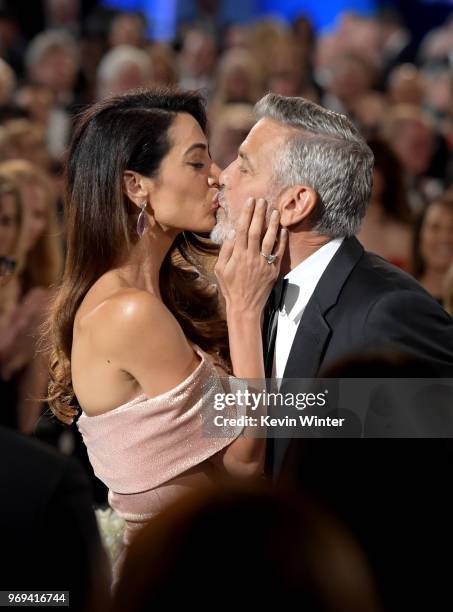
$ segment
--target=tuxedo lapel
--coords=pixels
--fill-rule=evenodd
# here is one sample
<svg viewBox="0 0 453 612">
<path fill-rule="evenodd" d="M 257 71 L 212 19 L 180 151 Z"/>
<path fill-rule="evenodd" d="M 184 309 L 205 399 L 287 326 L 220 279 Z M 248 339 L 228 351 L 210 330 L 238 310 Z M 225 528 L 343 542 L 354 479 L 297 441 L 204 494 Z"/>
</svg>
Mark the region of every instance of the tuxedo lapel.
<svg viewBox="0 0 453 612">
<path fill-rule="evenodd" d="M 364 249 L 355 237 L 345 239 L 322 276 L 304 311 L 295 336 L 285 369 L 280 390 L 283 394 L 291 391 L 291 379 L 298 378 L 312 378 L 316 377 L 322 364 L 323 358 L 331 336 L 332 331 L 325 318 L 326 313 L 338 300 L 342 288 L 351 272 L 364 253 Z M 276 438 L 274 442 L 273 455 L 273 475 L 275 479 L 279 474 L 290 439 L 286 438 Z"/>
<path fill-rule="evenodd" d="M 305 309 L 296 333 L 283 376 L 282 387 L 286 378 L 311 378 L 317 375 L 327 343 L 331 334 L 330 328 L 325 318 L 326 313 L 338 300 L 341 290 L 349 275 L 363 254 L 364 249 L 354 236 L 344 240 L 334 257 L 327 267 Z"/>
</svg>

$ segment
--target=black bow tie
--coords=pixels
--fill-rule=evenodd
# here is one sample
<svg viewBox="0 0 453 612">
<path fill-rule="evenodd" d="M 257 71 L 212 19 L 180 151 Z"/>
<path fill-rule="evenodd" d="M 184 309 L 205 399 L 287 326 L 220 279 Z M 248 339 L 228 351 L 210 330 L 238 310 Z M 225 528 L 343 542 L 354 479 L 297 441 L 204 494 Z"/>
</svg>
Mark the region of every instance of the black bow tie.
<svg viewBox="0 0 453 612">
<path fill-rule="evenodd" d="M 281 310 L 283 306 L 288 283 L 288 279 L 284 278 L 280 278 L 275 284 L 270 294 L 269 299 L 269 306 L 272 313 L 277 310 Z"/>
</svg>

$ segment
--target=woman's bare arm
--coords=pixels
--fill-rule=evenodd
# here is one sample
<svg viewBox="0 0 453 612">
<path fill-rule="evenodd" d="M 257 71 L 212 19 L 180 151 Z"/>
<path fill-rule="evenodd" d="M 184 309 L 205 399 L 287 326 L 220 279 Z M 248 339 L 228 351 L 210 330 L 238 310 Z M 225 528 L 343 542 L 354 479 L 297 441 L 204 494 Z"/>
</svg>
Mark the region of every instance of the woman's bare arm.
<svg viewBox="0 0 453 612">
<path fill-rule="evenodd" d="M 231 357 L 234 376 L 241 378 L 258 380 L 261 391 L 264 391 L 264 365 L 261 326 L 262 312 L 273 285 L 277 279 L 281 260 L 286 246 L 286 232 L 282 232 L 275 248 L 279 226 L 279 215 L 275 210 L 263 239 L 266 208 L 264 200 L 256 202 L 252 201 L 247 203 L 239 220 L 236 235 L 228 239 L 222 248 L 215 271 L 225 298 Z M 247 429 L 244 434 L 222 451 L 216 455 L 213 461 L 233 475 L 245 477 L 259 475 L 263 472 L 265 453 L 265 438 L 247 437 Z M 268 254 L 274 252 L 278 255 L 276 263 L 269 265 L 260 252 Z"/>
</svg>

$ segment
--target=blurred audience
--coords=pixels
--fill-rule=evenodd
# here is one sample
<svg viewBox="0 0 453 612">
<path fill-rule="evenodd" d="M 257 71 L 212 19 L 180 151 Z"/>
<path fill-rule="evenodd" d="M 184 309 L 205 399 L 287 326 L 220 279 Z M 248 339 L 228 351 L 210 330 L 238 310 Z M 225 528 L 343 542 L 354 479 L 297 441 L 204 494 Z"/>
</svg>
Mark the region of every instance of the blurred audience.
<svg viewBox="0 0 453 612">
<path fill-rule="evenodd" d="M 367 141 L 375 157 L 372 194 L 370 202 L 358 237 L 366 249 L 379 255 L 401 268 L 410 271 L 411 265 L 413 236 L 412 225 L 412 214 L 409 206 L 402 167 L 397 157 L 386 143 L 382 140 L 377 138 Z"/>
<path fill-rule="evenodd" d="M 147 49 L 151 61 L 150 76 L 150 84 L 153 86 L 176 86 L 178 81 L 178 75 L 177 58 L 175 53 L 169 45 L 156 43 Z"/>
<path fill-rule="evenodd" d="M 52 288 L 59 282 L 62 270 L 63 254 L 61 235 L 56 214 L 56 202 L 50 181 L 41 169 L 26 160 L 12 160 L 0 164 L 0 177 L 18 186 L 23 208 L 24 231 L 19 264 L 15 273 L 15 301 L 11 307 L 7 324 L 2 333 L 0 343 L 0 378 L 10 388 L 9 393 L 15 395 L 16 399 L 8 408 L 14 414 L 3 415 L 9 425 L 14 425 L 26 434 L 33 431 L 42 409 L 42 397 L 46 395 L 47 379 L 46 355 L 38 350 L 40 327 L 46 315 L 46 310 L 52 296 Z"/>
<path fill-rule="evenodd" d="M 0 162 L 8 160 L 22 159 L 30 162 L 45 171 L 49 170 L 50 160 L 43 126 L 36 122 L 31 121 L 27 119 L 12 119 L 4 122 L 0 129 Z"/>
<path fill-rule="evenodd" d="M 190 28 L 184 35 L 180 54 L 179 69 L 179 86 L 186 89 L 200 89 L 205 91 L 208 96 L 211 96 L 213 92 L 217 60 L 218 58 L 216 42 L 213 36 L 207 31 Z"/>
<path fill-rule="evenodd" d="M 123 93 L 130 89 L 143 87 L 150 83 L 151 77 L 151 59 L 147 52 L 130 45 L 123 45 L 115 47 L 104 55 L 98 67 L 97 76 L 97 95 L 100 100 L 109 95 L 115 95 Z"/>
<path fill-rule="evenodd" d="M 453 263 L 453 189 L 430 202 L 419 217 L 416 224 L 413 251 L 413 271 L 414 275 L 425 289 L 437 300 L 442 304 L 446 298 L 445 287 L 447 274 Z"/>
<path fill-rule="evenodd" d="M 215 93 L 211 101 L 209 108 L 212 128 L 215 129 L 219 114 L 224 110 L 225 105 L 233 103 L 255 104 L 264 92 L 264 88 L 263 77 L 260 66 L 250 51 L 243 49 L 231 49 L 224 54 L 219 64 Z"/>
<path fill-rule="evenodd" d="M 210 140 L 210 148 L 212 157 L 221 168 L 226 168 L 237 156 L 237 152 L 240 145 L 246 137 L 255 122 L 252 106 L 248 104 L 230 103 L 220 108 L 216 116 L 216 121 L 212 124 Z"/>
<path fill-rule="evenodd" d="M 61 30 L 47 30 L 37 35 L 30 43 L 27 49 L 25 60 L 29 80 L 49 87 L 55 96 L 55 103 L 64 107 L 70 106 L 75 100 L 74 90 L 79 68 L 79 49 L 76 39 L 66 32 Z"/>
<path fill-rule="evenodd" d="M 143 48 L 147 42 L 146 31 L 146 21 L 140 13 L 120 13 L 114 17 L 110 25 L 108 38 L 108 42 L 111 47 L 115 47 L 124 45 L 133 46 L 139 48 Z"/>
<path fill-rule="evenodd" d="M 445 277 L 444 302 L 444 306 L 446 310 L 449 314 L 453 316 L 453 263 L 449 269 Z"/>
<path fill-rule="evenodd" d="M 389 76 L 387 90 L 389 97 L 389 101 L 393 104 L 406 104 L 420 106 L 423 102 L 427 91 L 426 84 L 423 77 L 417 68 L 412 64 L 404 64 L 396 66 Z"/>
<path fill-rule="evenodd" d="M 424 207 L 428 199 L 433 196 L 432 190 L 439 188 L 429 173 L 435 152 L 435 134 L 433 126 L 427 115 L 418 107 L 411 105 L 397 105 L 389 110 L 384 120 L 383 135 L 390 145 L 403 167 L 409 198 L 409 204 L 414 212 L 420 212 Z"/>
<path fill-rule="evenodd" d="M 0 107 L 11 103 L 13 95 L 17 85 L 17 79 L 14 71 L 7 62 L 0 58 Z"/>
</svg>

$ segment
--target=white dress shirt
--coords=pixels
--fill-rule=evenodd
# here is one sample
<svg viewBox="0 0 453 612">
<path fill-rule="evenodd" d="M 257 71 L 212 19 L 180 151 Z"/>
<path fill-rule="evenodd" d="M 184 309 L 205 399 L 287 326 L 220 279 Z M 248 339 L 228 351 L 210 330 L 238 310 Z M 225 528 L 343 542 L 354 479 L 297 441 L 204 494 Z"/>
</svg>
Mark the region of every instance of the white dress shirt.
<svg viewBox="0 0 453 612">
<path fill-rule="evenodd" d="M 306 306 L 326 268 L 345 238 L 341 237 L 331 240 L 316 251 L 292 270 L 285 277 L 288 282 L 283 306 L 278 315 L 273 368 L 273 378 L 282 379 L 295 335 Z"/>
</svg>

